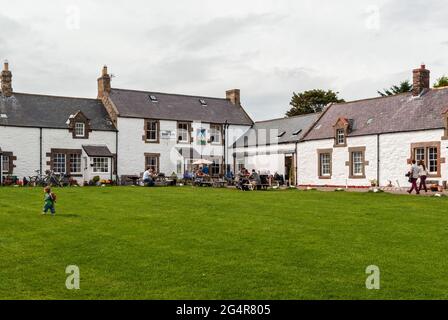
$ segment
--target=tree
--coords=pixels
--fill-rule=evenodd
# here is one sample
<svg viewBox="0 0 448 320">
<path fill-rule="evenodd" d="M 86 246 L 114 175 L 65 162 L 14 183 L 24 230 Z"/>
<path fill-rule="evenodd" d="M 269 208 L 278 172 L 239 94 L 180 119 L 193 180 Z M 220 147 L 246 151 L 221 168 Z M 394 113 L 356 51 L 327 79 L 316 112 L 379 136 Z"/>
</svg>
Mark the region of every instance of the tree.
<svg viewBox="0 0 448 320">
<path fill-rule="evenodd" d="M 377 91 L 380 96 L 390 96 L 402 93 L 404 93 L 412 91 L 413 87 L 409 80 L 405 80 L 407 81 L 403 81 L 398 85 L 394 85 L 389 89 L 384 89 L 384 92 L 378 91 Z"/>
<path fill-rule="evenodd" d="M 331 90 L 326 91 L 319 89 L 312 90 L 306 91 L 298 94 L 294 92 L 290 104 L 291 108 L 286 114 L 287 117 L 318 112 L 322 111 L 324 107 L 330 103 L 335 103 L 346 102 L 342 99 L 339 99 L 338 96 L 339 92 L 334 92 Z"/>
<path fill-rule="evenodd" d="M 446 76 L 442 76 L 441 78 L 437 79 L 436 83 L 434 83 L 434 88 L 437 88 L 444 87 L 448 86 L 448 77 Z"/>
</svg>

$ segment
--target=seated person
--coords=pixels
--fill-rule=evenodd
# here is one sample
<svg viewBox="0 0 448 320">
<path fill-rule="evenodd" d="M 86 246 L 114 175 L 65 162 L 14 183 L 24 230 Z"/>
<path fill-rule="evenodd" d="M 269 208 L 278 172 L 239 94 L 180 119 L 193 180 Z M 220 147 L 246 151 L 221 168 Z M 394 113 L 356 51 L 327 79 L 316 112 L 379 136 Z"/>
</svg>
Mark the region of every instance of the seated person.
<svg viewBox="0 0 448 320">
<path fill-rule="evenodd" d="M 193 174 L 191 173 L 187 170 L 184 172 L 184 177 L 182 177 L 186 180 L 191 180 L 193 178 Z"/>
<path fill-rule="evenodd" d="M 154 174 L 152 169 L 149 166 L 146 171 L 143 174 L 143 183 L 147 186 L 154 186 L 154 182 L 153 177 Z"/>
<path fill-rule="evenodd" d="M 202 170 L 203 174 L 205 175 L 209 175 L 209 169 L 207 165 L 206 164 Z"/>
<path fill-rule="evenodd" d="M 283 176 L 278 174 L 278 172 L 275 172 L 274 177 L 274 181 L 278 182 L 281 186 L 282 184 L 283 186 L 284 182 Z"/>
<path fill-rule="evenodd" d="M 250 174 L 250 179 L 251 179 L 253 184 L 256 185 L 261 185 L 261 179 L 259 174 L 253 169 L 251 175 Z"/>
<path fill-rule="evenodd" d="M 226 173 L 225 178 L 225 180 L 229 181 L 233 181 L 234 179 L 234 175 L 232 171 L 230 170 L 229 169 Z"/>
</svg>

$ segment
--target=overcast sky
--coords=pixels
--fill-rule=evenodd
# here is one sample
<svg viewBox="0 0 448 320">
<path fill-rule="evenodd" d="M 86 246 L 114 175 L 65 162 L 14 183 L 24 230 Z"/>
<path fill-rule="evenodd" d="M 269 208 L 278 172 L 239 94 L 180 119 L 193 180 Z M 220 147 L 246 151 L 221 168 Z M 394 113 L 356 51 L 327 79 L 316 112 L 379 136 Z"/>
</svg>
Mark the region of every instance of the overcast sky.
<svg viewBox="0 0 448 320">
<path fill-rule="evenodd" d="M 292 92 L 318 88 L 336 90 L 345 100 L 350 100 L 377 96 L 376 91 L 411 77 L 411 70 L 424 62 L 431 71 L 431 81 L 448 72 L 448 7 L 444 0 L 312 0 L 165 0 L 161 1 L 143 0 L 114 1 L 108 0 L 72 0 L 44 1 L 0 0 L 0 59 L 8 59 L 13 73 L 13 89 L 18 92 L 38 93 L 75 96 L 96 97 L 96 80 L 104 63 L 114 75 L 113 87 L 223 97 L 226 89 L 241 88 L 243 105 L 255 121 L 283 116 L 288 107 Z"/>
</svg>

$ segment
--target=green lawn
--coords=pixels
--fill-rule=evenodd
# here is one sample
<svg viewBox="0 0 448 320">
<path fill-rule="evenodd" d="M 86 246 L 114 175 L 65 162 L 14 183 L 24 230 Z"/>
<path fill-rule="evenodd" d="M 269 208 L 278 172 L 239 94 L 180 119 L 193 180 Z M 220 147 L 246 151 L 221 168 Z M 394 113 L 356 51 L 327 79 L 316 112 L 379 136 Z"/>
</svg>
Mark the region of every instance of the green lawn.
<svg viewBox="0 0 448 320">
<path fill-rule="evenodd" d="M 58 197 L 57 214 L 55 218 L 40 215 L 43 196 L 42 189 L 0 188 L 0 299 L 430 299 L 448 298 L 448 199 L 384 194 L 302 191 L 241 192 L 227 189 L 117 187 L 113 188 L 69 188 L 56 190 Z M 381 290 L 370 291 L 365 288 L 365 268 L 375 264 L 381 268 Z M 66 265 L 79 265 L 81 276 L 81 290 L 66 290 Z"/>
</svg>

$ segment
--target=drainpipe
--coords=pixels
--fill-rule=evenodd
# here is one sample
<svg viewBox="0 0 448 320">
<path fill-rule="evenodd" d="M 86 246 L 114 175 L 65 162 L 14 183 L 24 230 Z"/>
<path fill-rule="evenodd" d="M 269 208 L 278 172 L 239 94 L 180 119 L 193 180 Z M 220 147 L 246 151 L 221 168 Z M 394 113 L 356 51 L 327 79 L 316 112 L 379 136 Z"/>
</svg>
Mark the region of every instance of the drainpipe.
<svg viewBox="0 0 448 320">
<path fill-rule="evenodd" d="M 118 168 L 118 129 L 116 132 L 116 145 L 115 162 L 115 168 L 116 180 L 117 186 L 119 181 Z M 111 179 L 112 181 L 113 174 L 113 170 L 111 170 Z"/>
<path fill-rule="evenodd" d="M 226 120 L 224 125 L 223 144 L 223 151 L 224 155 L 223 159 L 224 163 L 224 170 L 223 174 L 226 175 L 227 171 L 227 158 L 228 160 L 227 153 L 227 149 L 228 151 L 227 144 L 227 131 L 229 124 L 228 126 L 228 121 Z"/>
<path fill-rule="evenodd" d="M 298 185 L 298 142 L 296 142 L 295 147 L 295 159 L 294 163 L 295 171 L 295 182 L 296 188 Z"/>
<path fill-rule="evenodd" d="M 380 140 L 380 134 L 377 134 L 377 185 L 379 188 L 380 184 L 380 143 L 379 138 Z"/>
<path fill-rule="evenodd" d="M 40 160 L 39 163 L 40 167 L 39 172 L 40 170 L 40 175 L 42 175 L 43 167 L 42 159 L 43 153 L 42 155 L 43 151 L 43 137 L 42 133 L 43 129 L 41 127 L 40 129 L 40 154 L 39 152 L 40 156 Z"/>
<path fill-rule="evenodd" d="M 1 148 L 0 150 L 0 186 L 4 185 L 3 184 L 3 158 Z"/>
</svg>

